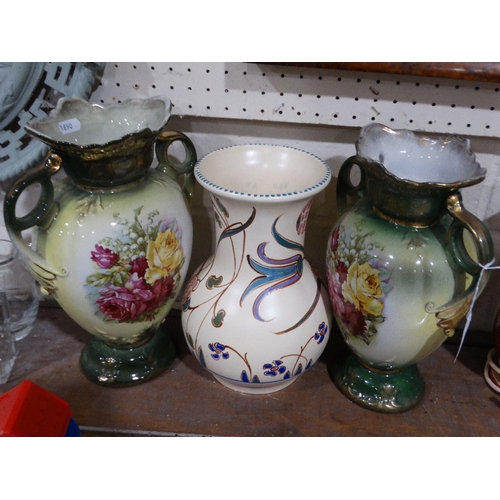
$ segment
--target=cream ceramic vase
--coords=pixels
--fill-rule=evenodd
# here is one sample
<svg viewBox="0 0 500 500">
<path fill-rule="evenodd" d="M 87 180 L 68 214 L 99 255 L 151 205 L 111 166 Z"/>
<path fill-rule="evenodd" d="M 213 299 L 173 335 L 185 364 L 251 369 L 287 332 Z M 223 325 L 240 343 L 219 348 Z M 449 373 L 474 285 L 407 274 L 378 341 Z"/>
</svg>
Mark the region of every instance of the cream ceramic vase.
<svg viewBox="0 0 500 500">
<path fill-rule="evenodd" d="M 214 151 L 200 160 L 195 169 L 196 179 L 210 195 L 215 220 L 216 250 L 193 274 L 184 293 L 182 308 L 182 325 L 186 340 L 194 356 L 223 385 L 237 391 L 254 394 L 275 392 L 288 386 L 316 362 L 324 349 L 330 334 L 331 312 L 326 291 L 304 257 L 304 241 L 307 219 L 314 196 L 327 187 L 331 176 L 329 167 L 317 157 L 297 149 L 271 145 L 240 145 Z"/>
<path fill-rule="evenodd" d="M 172 104 L 167 99 L 155 98 L 102 107 L 79 99 L 62 99 L 48 118 L 27 124 L 27 132 L 50 146 L 51 150 L 45 164 L 30 171 L 13 183 L 6 196 L 4 210 L 6 226 L 11 238 L 26 260 L 45 293 L 52 294 L 67 314 L 93 336 L 81 353 L 81 367 L 85 375 L 98 384 L 109 386 L 124 386 L 136 384 L 155 376 L 167 367 L 176 355 L 173 344 L 161 326 L 182 286 L 191 256 L 192 242 L 192 223 L 187 201 L 194 183 L 192 171 L 196 162 L 196 153 L 190 139 L 179 133 L 166 130 Z M 41 185 L 40 199 L 31 212 L 23 216 L 16 213 L 17 202 L 26 188 L 35 184 Z M 179 140 L 186 148 L 185 161 L 172 166 L 167 157 L 167 149 Z M 33 227 L 33 244 L 29 247 L 23 236 L 23 231 Z M 67 176 L 53 184 L 51 178 L 62 166 Z M 185 177 L 184 190 L 176 180 L 181 174 Z M 156 155 L 159 165 L 150 169 Z"/>
<path fill-rule="evenodd" d="M 481 182 L 487 173 L 478 164 L 466 141 L 458 137 L 435 139 L 418 136 L 409 131 L 395 131 L 376 123 L 362 129 L 356 145 L 357 154 L 342 165 L 337 183 L 337 199 L 341 216 L 330 235 L 327 251 L 327 273 L 329 292 L 335 317 L 345 340 L 352 354 L 346 358 L 341 356 L 331 367 L 333 379 L 346 395 L 360 405 L 380 412 L 401 412 L 414 407 L 423 397 L 425 384 L 416 364 L 454 334 L 456 327 L 469 310 L 477 287 L 480 293 L 489 274 L 480 272 L 494 258 L 490 235 L 481 222 L 464 208 L 459 189 Z"/>
</svg>

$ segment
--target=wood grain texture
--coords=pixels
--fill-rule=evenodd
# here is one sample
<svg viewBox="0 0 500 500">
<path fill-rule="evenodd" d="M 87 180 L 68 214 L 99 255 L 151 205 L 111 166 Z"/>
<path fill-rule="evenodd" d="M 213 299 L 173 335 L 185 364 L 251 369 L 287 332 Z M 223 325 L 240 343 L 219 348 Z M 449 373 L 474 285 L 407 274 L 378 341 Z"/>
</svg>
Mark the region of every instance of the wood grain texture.
<svg viewBox="0 0 500 500">
<path fill-rule="evenodd" d="M 482 373 L 489 345 L 466 345 L 455 364 L 456 342 L 444 345 L 419 364 L 427 385 L 423 403 L 403 414 L 387 415 L 365 410 L 346 399 L 330 380 L 327 367 L 330 360 L 344 346 L 339 333 L 334 333 L 321 360 L 287 389 L 274 394 L 253 396 L 238 393 L 221 386 L 198 363 L 188 350 L 182 334 L 179 316 L 168 317 L 167 322 L 178 350 L 178 356 L 170 368 L 156 379 L 135 387 L 115 389 L 98 386 L 87 380 L 79 370 L 79 356 L 82 348 L 90 336 L 78 326 L 59 308 L 41 307 L 34 331 L 18 344 L 19 354 L 9 382 L 0 388 L 2 394 L 27 378 L 67 401 L 84 436 L 374 436 L 500 436 L 500 396 L 493 392 L 483 380 Z M 474 339 L 474 333 L 469 331 L 468 342 Z"/>
<path fill-rule="evenodd" d="M 289 63 L 271 63 L 275 64 L 288 66 L 351 71 L 395 74 L 426 77 L 454 79 L 483 82 L 491 82 L 496 83 L 500 82 L 500 63 L 496 62 L 305 62 Z"/>
</svg>

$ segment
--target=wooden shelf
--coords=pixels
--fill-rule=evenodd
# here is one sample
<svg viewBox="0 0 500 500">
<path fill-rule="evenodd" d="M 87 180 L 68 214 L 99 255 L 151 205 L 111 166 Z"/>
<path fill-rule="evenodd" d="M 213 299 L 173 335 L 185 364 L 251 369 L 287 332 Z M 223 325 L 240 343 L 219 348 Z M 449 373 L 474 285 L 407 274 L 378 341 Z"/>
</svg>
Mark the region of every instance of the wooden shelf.
<svg viewBox="0 0 500 500">
<path fill-rule="evenodd" d="M 292 63 L 273 63 L 287 66 L 306 67 L 322 69 L 330 69 L 350 71 L 397 74 L 403 75 L 464 80 L 483 82 L 500 82 L 500 63 L 496 62 L 296 62 Z"/>
<path fill-rule="evenodd" d="M 9 382 L 0 388 L 2 394 L 28 379 L 67 401 L 84 436 L 380 436 L 500 436 L 500 396 L 492 391 L 483 380 L 482 372 L 490 345 L 486 342 L 469 342 L 483 338 L 469 331 L 469 341 L 455 363 L 456 343 L 446 343 L 418 365 L 427 383 L 424 400 L 419 406 L 405 413 L 393 415 L 380 414 L 359 407 L 345 398 L 330 380 L 327 368 L 330 358 L 344 346 L 338 332 L 331 339 L 321 360 L 289 387 L 277 393 L 257 396 L 241 394 L 221 386 L 198 363 L 188 350 L 182 334 L 178 315 L 169 316 L 167 323 L 178 350 L 178 356 L 169 369 L 157 378 L 135 387 L 115 389 L 98 386 L 85 378 L 79 368 L 79 354 L 90 336 L 78 326 L 59 307 L 41 307 L 33 332 L 18 344 L 18 357 Z"/>
</svg>

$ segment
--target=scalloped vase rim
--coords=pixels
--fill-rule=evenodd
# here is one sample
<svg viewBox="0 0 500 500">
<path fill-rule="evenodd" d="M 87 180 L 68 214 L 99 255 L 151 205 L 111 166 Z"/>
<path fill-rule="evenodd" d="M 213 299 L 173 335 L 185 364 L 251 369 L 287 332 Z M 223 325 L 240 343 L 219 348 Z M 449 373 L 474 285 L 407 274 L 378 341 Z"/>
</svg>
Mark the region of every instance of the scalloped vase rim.
<svg viewBox="0 0 500 500">
<path fill-rule="evenodd" d="M 172 104 L 168 98 L 160 96 L 141 99 L 135 98 L 116 103 L 104 105 L 87 101 L 79 97 L 66 97 L 59 99 L 55 108 L 50 112 L 48 116 L 41 119 L 32 119 L 25 126 L 25 130 L 31 135 L 52 146 L 73 147 L 84 149 L 91 149 L 114 144 L 134 135 L 145 134 L 157 135 L 170 120 Z M 81 144 L 65 137 L 63 133 L 58 130 L 58 123 L 72 118 L 85 119 L 85 113 L 94 128 L 96 119 L 104 119 L 103 123 L 110 119 L 108 123 L 113 126 L 108 129 L 112 131 L 112 135 L 98 141 L 88 141 Z M 125 133 L 121 123 L 115 125 L 111 119 L 113 117 L 112 113 L 121 113 L 126 114 L 127 110 L 130 112 L 136 109 L 140 110 L 140 118 L 146 117 L 146 121 L 137 119 L 131 122 L 135 129 Z M 102 128 L 94 132 L 94 136 L 103 137 Z M 164 106 L 162 111 L 156 108 L 153 103 L 160 103 Z M 145 115 L 149 112 L 149 116 Z"/>
<path fill-rule="evenodd" d="M 479 165 L 475 155 L 470 148 L 470 140 L 456 135 L 434 138 L 416 133 L 406 129 L 394 129 L 379 123 L 373 123 L 363 127 L 355 144 L 357 157 L 376 164 L 388 175 L 400 181 L 414 184 L 450 187 L 450 185 L 465 186 L 481 182 L 486 176 L 487 170 Z M 451 169 L 449 164 L 453 164 L 456 168 Z M 406 173 L 403 168 L 411 169 Z"/>
</svg>

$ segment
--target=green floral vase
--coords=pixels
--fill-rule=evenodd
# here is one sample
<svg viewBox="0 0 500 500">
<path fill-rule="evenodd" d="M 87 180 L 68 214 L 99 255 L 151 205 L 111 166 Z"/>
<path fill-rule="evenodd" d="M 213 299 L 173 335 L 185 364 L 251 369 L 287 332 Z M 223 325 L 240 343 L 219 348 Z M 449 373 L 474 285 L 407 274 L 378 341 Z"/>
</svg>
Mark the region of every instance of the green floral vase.
<svg viewBox="0 0 500 500">
<path fill-rule="evenodd" d="M 194 184 L 193 169 L 196 162 L 196 152 L 191 142 L 185 135 L 166 129 L 171 107 L 170 101 L 159 98 L 129 101 L 119 104 L 103 107 L 76 99 L 62 99 L 48 118 L 28 123 L 26 129 L 29 134 L 49 145 L 51 150 L 44 164 L 27 172 L 13 183 L 6 195 L 4 209 L 6 226 L 11 238 L 25 258 L 45 293 L 52 294 L 68 315 L 93 336 L 81 353 L 80 364 L 85 375 L 94 382 L 107 386 L 129 386 L 152 378 L 169 366 L 175 356 L 175 349 L 167 333 L 161 327 L 181 288 L 190 261 L 193 229 L 187 201 Z M 26 187 L 40 184 L 40 197 L 32 211 L 23 216 L 16 213 L 17 204 Z M 167 159 L 167 150 L 177 140 L 184 145 L 186 153 L 183 163 L 173 164 Z M 27 244 L 23 231 L 33 228 L 32 246 Z M 51 177 L 63 167 L 66 174 L 53 184 Z M 157 168 L 150 168 L 155 157 L 158 162 Z M 184 182 L 182 189 L 177 179 L 182 175 Z"/>
<path fill-rule="evenodd" d="M 394 131 L 378 123 L 363 127 L 356 145 L 357 154 L 344 162 L 339 173 L 337 188 L 337 199 L 340 217 L 329 237 L 327 251 L 327 276 L 330 299 L 335 317 L 350 352 L 350 356 L 339 355 L 330 368 L 333 380 L 345 395 L 363 407 L 382 412 L 402 412 L 414 407 L 424 396 L 425 384 L 416 364 L 432 352 L 454 333 L 457 326 L 470 309 L 474 294 L 484 287 L 488 274 L 482 269 L 494 259 L 491 237 L 481 222 L 464 208 L 459 189 L 481 182 L 487 173 L 477 163 L 467 141 L 457 137 L 434 139 L 418 136 L 409 131 Z"/>
</svg>

